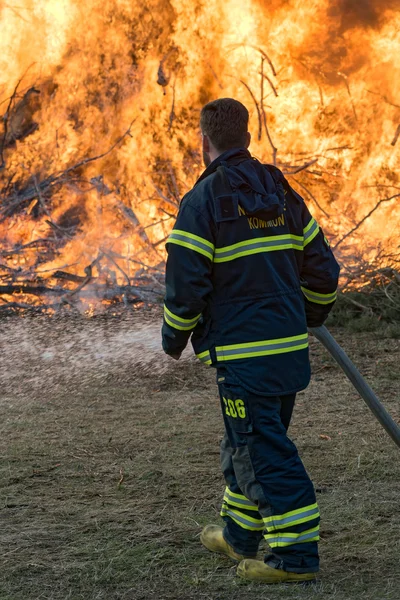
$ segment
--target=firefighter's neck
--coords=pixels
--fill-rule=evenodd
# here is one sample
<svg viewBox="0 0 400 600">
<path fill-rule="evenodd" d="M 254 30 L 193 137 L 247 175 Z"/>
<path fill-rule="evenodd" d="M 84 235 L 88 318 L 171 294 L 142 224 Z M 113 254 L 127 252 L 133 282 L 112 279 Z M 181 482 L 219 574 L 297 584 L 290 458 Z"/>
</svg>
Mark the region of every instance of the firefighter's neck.
<svg viewBox="0 0 400 600">
<path fill-rule="evenodd" d="M 217 150 L 208 136 L 202 132 L 202 144 L 203 158 L 206 168 L 224 152 Z M 250 144 L 251 136 L 249 132 L 247 132 L 246 137 L 246 142 L 245 147 L 248 148 Z"/>
<path fill-rule="evenodd" d="M 210 139 L 206 134 L 202 134 L 202 144 L 203 160 L 206 167 L 208 167 L 217 157 L 223 154 L 217 150 L 212 143 Z"/>
<path fill-rule="evenodd" d="M 220 156 L 223 153 L 218 151 L 214 149 L 212 150 L 210 150 L 209 154 L 208 152 L 209 160 L 209 164 L 210 164 Z"/>
</svg>

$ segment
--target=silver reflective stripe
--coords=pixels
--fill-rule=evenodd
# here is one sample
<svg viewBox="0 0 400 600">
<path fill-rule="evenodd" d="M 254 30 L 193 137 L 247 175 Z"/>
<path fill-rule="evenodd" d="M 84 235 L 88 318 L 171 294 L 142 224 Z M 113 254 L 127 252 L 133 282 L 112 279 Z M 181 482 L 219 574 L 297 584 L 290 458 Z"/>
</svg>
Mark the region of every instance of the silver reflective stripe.
<svg viewBox="0 0 400 600">
<path fill-rule="evenodd" d="M 227 487 L 224 495 L 224 499 L 226 502 L 235 506 L 249 510 L 258 510 L 258 506 L 243 496 L 237 495 L 239 494 L 233 495 Z"/>
<path fill-rule="evenodd" d="M 244 348 L 233 350 L 225 350 L 216 352 L 217 358 L 224 357 L 234 356 L 238 354 L 249 354 L 254 352 L 258 352 L 271 351 L 271 354 L 274 350 L 289 349 L 294 348 L 298 346 L 303 344 L 303 341 L 293 341 L 291 342 L 283 342 L 274 344 L 270 344 L 254 346 L 248 348 Z"/>
<path fill-rule="evenodd" d="M 199 354 L 196 354 L 196 357 L 202 362 L 208 365 L 212 364 L 210 352 L 209 351 L 205 351 Z"/>
<path fill-rule="evenodd" d="M 212 260 L 213 258 L 214 248 L 213 244 L 204 239 L 199 236 L 186 232 L 179 230 L 173 230 L 168 238 L 167 243 L 174 243 L 194 250 L 206 256 Z"/>
<path fill-rule="evenodd" d="M 313 217 L 307 226 L 304 230 L 304 247 L 314 239 L 314 238 L 317 234 L 319 230 L 319 226 L 317 222 L 316 222 L 314 218 Z"/>
<path fill-rule="evenodd" d="M 318 506 L 309 510 L 296 514 L 287 517 L 279 518 L 274 518 L 266 524 L 267 531 L 272 531 L 290 526 L 299 522 L 305 522 L 310 521 L 320 516 Z"/>
<path fill-rule="evenodd" d="M 276 237 L 249 240 L 247 244 L 233 245 L 237 247 L 216 248 L 213 262 L 223 262 L 244 256 L 266 251 L 272 251 L 292 248 L 298 250 L 303 250 L 303 240 L 288 236 L 287 237 L 279 236 L 283 239 L 277 239 Z"/>
<path fill-rule="evenodd" d="M 221 516 L 227 516 L 231 517 L 234 521 L 243 527 L 247 529 L 258 531 L 262 531 L 265 527 L 262 519 L 254 519 L 246 518 L 246 516 L 242 514 L 237 511 L 230 510 L 223 506 L 221 512 Z"/>
<path fill-rule="evenodd" d="M 172 326 L 176 326 L 177 329 L 184 330 L 190 330 L 194 328 L 202 315 L 198 315 L 192 319 L 185 319 L 178 316 L 173 313 L 164 305 L 164 316 L 167 322 Z"/>
<path fill-rule="evenodd" d="M 328 304 L 334 302 L 337 298 L 337 291 L 327 294 L 318 293 L 303 287 L 301 287 L 303 293 L 306 298 L 311 301 L 320 304 Z"/>
<path fill-rule="evenodd" d="M 182 326 L 182 322 L 175 319 L 169 315 L 168 316 L 168 320 L 171 321 L 172 324 L 176 325 L 181 328 L 183 328 Z M 184 326 L 186 329 L 190 329 L 194 328 L 197 323 L 199 319 L 196 319 L 189 323 L 185 324 L 185 326 Z"/>
<path fill-rule="evenodd" d="M 318 531 L 318 527 L 301 534 L 294 534 L 290 535 L 288 534 L 282 535 L 284 534 L 279 535 L 267 534 L 264 536 L 270 546 L 287 545 L 305 542 L 314 538 L 319 538 Z"/>
<path fill-rule="evenodd" d="M 296 336 L 267 340 L 258 341 L 247 343 L 236 344 L 216 347 L 216 356 L 218 361 L 224 361 L 270 355 L 302 350 L 308 347 L 308 334 L 304 333 Z"/>
</svg>

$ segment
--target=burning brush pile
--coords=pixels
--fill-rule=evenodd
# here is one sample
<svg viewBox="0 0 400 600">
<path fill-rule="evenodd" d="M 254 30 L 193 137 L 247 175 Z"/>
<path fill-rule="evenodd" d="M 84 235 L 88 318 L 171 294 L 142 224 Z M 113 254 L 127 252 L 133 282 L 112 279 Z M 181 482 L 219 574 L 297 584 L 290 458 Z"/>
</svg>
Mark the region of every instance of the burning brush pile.
<svg viewBox="0 0 400 600">
<path fill-rule="evenodd" d="M 150 0 L 145 3 L 132 0 L 23 0 L 16 4 L 0 1 L 0 312 L 76 310 L 88 314 L 161 302 L 163 295 L 164 245 L 184 193 L 192 186 L 202 169 L 198 123 L 200 107 L 212 98 L 232 96 L 246 104 L 251 112 L 252 152 L 260 160 L 276 164 L 303 196 L 331 242 L 342 267 L 342 290 L 380 290 L 384 296 L 400 303 L 400 255 L 398 238 L 400 215 L 400 9 L 397 0 L 315 0 L 305 3 L 300 0 L 207 0 Z"/>
</svg>

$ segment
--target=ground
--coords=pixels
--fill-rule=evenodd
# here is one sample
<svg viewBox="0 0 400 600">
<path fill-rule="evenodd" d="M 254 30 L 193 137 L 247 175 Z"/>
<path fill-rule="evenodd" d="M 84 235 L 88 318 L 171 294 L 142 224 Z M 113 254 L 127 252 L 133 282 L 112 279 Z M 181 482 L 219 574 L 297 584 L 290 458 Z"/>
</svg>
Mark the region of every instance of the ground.
<svg viewBox="0 0 400 600">
<path fill-rule="evenodd" d="M 299 394 L 290 433 L 315 484 L 322 515 L 320 552 L 322 565 L 318 583 L 311 586 L 266 586 L 239 581 L 229 559 L 208 552 L 199 544 L 199 534 L 204 524 L 219 522 L 218 512 L 224 485 L 219 469 L 218 445 L 223 433 L 213 371 L 188 358 L 176 363 L 159 352 L 159 325 L 154 315 L 146 313 L 122 318 L 11 318 L 0 321 L 0 504 L 1 526 L 0 553 L 0 600 L 54 599 L 159 600 L 277 600 L 282 599 L 399 600 L 400 487 L 398 450 L 318 341 L 311 339 L 313 378 L 309 389 Z M 397 339 L 383 337 L 380 331 L 348 334 L 343 328 L 332 330 L 395 418 L 399 419 L 400 344 Z"/>
</svg>

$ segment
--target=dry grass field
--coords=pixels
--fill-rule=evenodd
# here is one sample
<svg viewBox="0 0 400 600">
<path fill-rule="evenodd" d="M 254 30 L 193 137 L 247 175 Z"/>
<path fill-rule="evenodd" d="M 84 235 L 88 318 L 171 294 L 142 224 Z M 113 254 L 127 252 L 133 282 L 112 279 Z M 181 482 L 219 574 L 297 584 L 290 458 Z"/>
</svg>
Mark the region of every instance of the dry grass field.
<svg viewBox="0 0 400 600">
<path fill-rule="evenodd" d="M 5 319 L 0 322 L 0 600 L 149 600 L 295 600 L 398 600 L 400 596 L 400 483 L 399 452 L 320 344 L 311 339 L 313 382 L 307 390 L 299 395 L 290 432 L 314 481 L 322 514 L 320 581 L 311 586 L 266 586 L 238 581 L 229 559 L 208 553 L 199 543 L 199 533 L 204 524 L 218 521 L 219 504 L 224 485 L 219 469 L 219 443 L 222 431 L 214 372 L 188 358 L 177 363 L 163 357 L 159 350 L 159 323 L 148 313 L 121 318 Z M 343 328 L 332 330 L 394 416 L 399 420 L 400 343 L 377 332 L 348 334 Z"/>
</svg>

